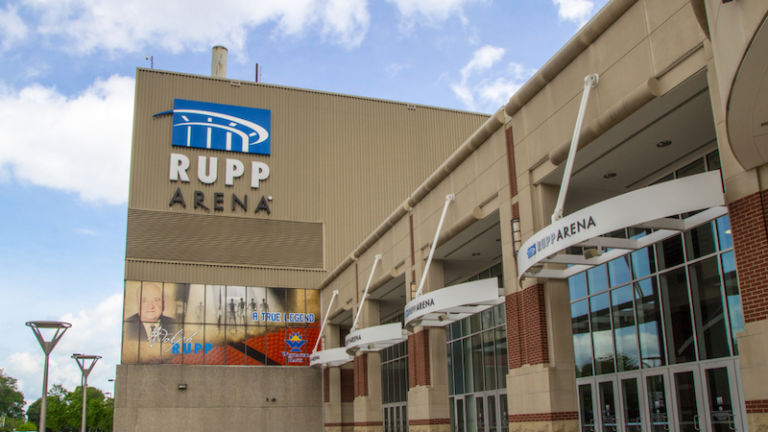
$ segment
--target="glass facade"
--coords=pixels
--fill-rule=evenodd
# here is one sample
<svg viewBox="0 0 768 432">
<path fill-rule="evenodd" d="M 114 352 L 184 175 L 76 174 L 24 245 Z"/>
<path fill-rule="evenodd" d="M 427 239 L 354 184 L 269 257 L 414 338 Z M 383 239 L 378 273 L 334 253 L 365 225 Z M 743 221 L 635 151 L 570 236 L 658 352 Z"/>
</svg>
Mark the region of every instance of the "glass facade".
<svg viewBox="0 0 768 432">
<path fill-rule="evenodd" d="M 739 354 L 734 333 L 744 330 L 727 215 L 697 228 L 659 243 L 570 278 L 572 330 L 577 377 L 582 377 L 726 357 Z"/>
<path fill-rule="evenodd" d="M 448 361 L 451 427 L 451 431 L 496 432 L 508 431 L 506 377 L 508 370 L 505 309 L 503 303 L 449 325 L 446 329 Z M 501 287 L 503 280 L 501 264 L 498 264 L 467 280 L 474 280 L 498 276 Z"/>
<path fill-rule="evenodd" d="M 381 351 L 382 395 L 384 426 L 384 432 L 404 432 L 408 430 L 407 401 L 407 396 L 409 388 L 408 375 L 408 353 L 407 340 Z"/>
<path fill-rule="evenodd" d="M 733 410 L 732 400 L 740 398 L 738 380 L 738 345 L 734 335 L 744 329 L 740 295 L 736 275 L 729 217 L 725 215 L 694 228 L 569 278 L 575 368 L 579 402 L 580 431 L 597 431 L 738 430 L 742 427 L 741 412 Z M 679 169 L 662 180 L 669 180 L 719 168 L 718 153 L 714 152 Z M 612 237 L 639 238 L 649 234 L 652 230 L 630 228 L 611 233 Z"/>
<path fill-rule="evenodd" d="M 582 377 L 664 366 L 737 355 L 738 348 L 734 334 L 744 329 L 736 274 L 729 219 L 727 215 L 572 277 L 569 282 L 576 377 Z M 669 180 L 720 168 L 716 151 L 685 166 L 661 180 Z M 610 234 L 617 237 L 638 239 L 651 231 L 631 228 Z"/>
</svg>

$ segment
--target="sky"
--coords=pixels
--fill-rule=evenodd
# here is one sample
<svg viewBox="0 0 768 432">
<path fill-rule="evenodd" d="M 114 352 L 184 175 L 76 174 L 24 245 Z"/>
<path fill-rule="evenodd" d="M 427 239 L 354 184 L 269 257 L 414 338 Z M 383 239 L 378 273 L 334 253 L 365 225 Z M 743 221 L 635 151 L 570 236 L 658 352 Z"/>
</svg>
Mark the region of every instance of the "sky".
<svg viewBox="0 0 768 432">
<path fill-rule="evenodd" d="M 137 67 L 210 75 L 211 46 L 224 44 L 229 51 L 227 76 L 232 79 L 255 80 L 255 63 L 259 64 L 261 82 L 492 114 L 602 7 L 608 0 L 217 0 L 1 0 L 0 9 L 0 159 L 0 327 L 5 335 L 0 342 L 0 369 L 18 381 L 28 403 L 41 396 L 43 354 L 25 321 L 60 320 L 73 323 L 51 355 L 49 384 L 59 383 L 71 390 L 80 383 L 80 373 L 71 353 L 103 355 L 89 377 L 89 384 L 111 394 L 120 351 L 128 184 L 135 73 Z"/>
</svg>

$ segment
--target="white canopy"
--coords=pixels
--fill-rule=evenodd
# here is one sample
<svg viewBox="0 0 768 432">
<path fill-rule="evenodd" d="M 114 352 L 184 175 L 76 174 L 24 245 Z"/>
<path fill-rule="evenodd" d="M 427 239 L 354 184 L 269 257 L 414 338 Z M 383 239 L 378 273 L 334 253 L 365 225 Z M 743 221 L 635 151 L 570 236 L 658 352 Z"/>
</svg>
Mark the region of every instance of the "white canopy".
<svg viewBox="0 0 768 432">
<path fill-rule="evenodd" d="M 554 278 L 563 279 L 660 241 L 686 230 L 699 226 L 727 213 L 724 201 L 720 171 L 713 171 L 658 184 L 629 192 L 587 207 L 560 219 L 536 233 L 522 245 L 517 257 L 518 277 Z M 605 234 L 628 227 L 653 229 L 648 235 L 635 239 L 600 237 Z M 596 253 L 575 255 L 563 252 L 570 247 L 580 247 L 597 248 Z M 691 212 L 699 212 L 681 219 L 670 217 Z M 547 263 L 564 265 L 559 268 L 542 268 Z"/>
<path fill-rule="evenodd" d="M 407 303 L 404 310 L 406 328 L 410 329 L 418 325 L 428 327 L 441 327 L 489 308 L 504 301 L 503 291 L 499 289 L 497 277 L 472 281 L 436 290 L 422 295 Z"/>
<path fill-rule="evenodd" d="M 359 350 L 366 351 L 379 351 L 403 341 L 407 339 L 407 333 L 402 327 L 400 323 L 390 323 L 350 332 L 345 338 L 345 349 L 348 354 L 352 355 Z"/>
</svg>

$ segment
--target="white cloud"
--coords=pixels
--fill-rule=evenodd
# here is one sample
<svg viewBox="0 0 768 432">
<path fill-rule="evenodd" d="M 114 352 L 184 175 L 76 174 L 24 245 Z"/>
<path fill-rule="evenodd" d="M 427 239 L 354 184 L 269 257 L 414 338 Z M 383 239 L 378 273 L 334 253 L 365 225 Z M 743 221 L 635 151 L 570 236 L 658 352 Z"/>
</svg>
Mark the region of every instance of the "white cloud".
<svg viewBox="0 0 768 432">
<path fill-rule="evenodd" d="M 324 12 L 323 29 L 323 33 L 328 35 L 342 45 L 352 47 L 361 45 L 368 28 L 370 19 L 366 0 L 357 1 L 341 0 L 329 0 Z"/>
<path fill-rule="evenodd" d="M 370 24 L 366 0 L 268 0 L 252 1 L 230 0 L 209 1 L 205 0 L 99 0 L 19 0 L 39 16 L 37 30 L 44 35 L 65 37 L 75 52 L 87 52 L 97 49 L 138 52 L 149 46 L 160 46 L 174 52 L 206 49 L 215 44 L 221 44 L 237 51 L 245 47 L 248 31 L 263 24 L 274 24 L 276 28 L 274 35 L 299 35 L 309 29 L 316 30 L 333 42 L 349 47 L 356 47 L 361 43 Z"/>
<path fill-rule="evenodd" d="M 114 378 L 115 366 L 119 363 L 121 334 L 122 304 L 122 294 L 115 294 L 108 297 L 92 308 L 66 314 L 59 319 L 69 322 L 73 325 L 63 336 L 51 355 L 49 365 L 49 389 L 55 384 L 62 384 L 70 391 L 80 384 L 81 373 L 75 361 L 70 357 L 74 353 L 101 355 L 103 358 L 97 363 L 88 379 L 88 385 L 112 392 L 113 388 L 107 379 Z M 6 374 L 18 379 L 26 401 L 30 403 L 40 397 L 44 356 L 41 349 L 33 352 L 18 352 L 10 354 L 3 360 Z"/>
<path fill-rule="evenodd" d="M 502 78 L 498 78 L 489 82 L 485 82 L 480 85 L 477 90 L 477 93 L 481 99 L 497 106 L 501 106 L 521 87 L 522 83 L 513 79 Z"/>
<path fill-rule="evenodd" d="M 105 80 L 98 80 L 78 96 L 67 98 L 53 88 L 33 85 L 16 92 L 0 89 L 0 174 L 0 178 L 10 178 L 40 186 L 78 193 L 81 199 L 88 201 L 102 201 L 112 204 L 124 203 L 127 198 L 130 147 L 134 89 L 134 79 L 115 75 Z"/>
<path fill-rule="evenodd" d="M 410 26 L 419 21 L 422 20 L 430 24 L 435 24 L 444 21 L 453 16 L 457 16 L 465 25 L 467 22 L 463 12 L 464 6 L 478 0 L 387 0 L 395 5 L 402 16 L 406 24 Z"/>
<path fill-rule="evenodd" d="M 490 68 L 504 56 L 505 50 L 504 48 L 485 45 L 474 52 L 472 59 L 461 69 L 462 78 L 467 79 L 471 73 L 478 71 L 482 71 Z"/>
<path fill-rule="evenodd" d="M 471 110 L 477 110 L 494 111 L 508 100 L 511 95 L 517 91 L 527 78 L 535 71 L 513 62 L 507 64 L 505 69 L 497 67 L 505 54 L 504 48 L 487 45 L 476 50 L 468 63 L 460 70 L 461 80 L 451 85 L 451 89 L 467 108 Z"/>
<path fill-rule="evenodd" d="M 583 25 L 592 15 L 594 8 L 594 2 L 591 0 L 552 0 L 554 4 L 558 7 L 558 15 L 561 20 L 571 21 L 580 25 Z"/>
<path fill-rule="evenodd" d="M 8 4 L 4 9 L 0 9 L 0 48 L 3 50 L 8 50 L 16 42 L 24 39 L 27 35 L 28 31 L 27 27 L 17 12 L 17 7 Z"/>
</svg>

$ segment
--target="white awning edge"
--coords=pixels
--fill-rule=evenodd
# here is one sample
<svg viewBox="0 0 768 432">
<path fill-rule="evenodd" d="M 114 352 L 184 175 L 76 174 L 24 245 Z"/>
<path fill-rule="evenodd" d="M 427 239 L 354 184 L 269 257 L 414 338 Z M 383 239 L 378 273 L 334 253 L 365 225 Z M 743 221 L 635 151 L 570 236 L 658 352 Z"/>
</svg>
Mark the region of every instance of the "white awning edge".
<svg viewBox="0 0 768 432">
<path fill-rule="evenodd" d="M 523 244 L 517 255 L 518 278 L 529 277 L 563 279 L 660 241 L 710 221 L 727 213 L 724 201 L 720 171 L 713 171 L 654 185 L 617 196 L 585 208 L 563 218 L 536 233 Z M 648 228 L 657 230 L 643 237 L 632 239 L 619 239 L 600 236 L 628 227 Z M 576 246 L 609 249 L 594 257 L 563 254 L 566 249 Z M 567 268 L 543 268 L 546 263 L 573 265 Z M 683 219 L 671 218 L 667 216 L 695 212 L 700 212 Z"/>
<path fill-rule="evenodd" d="M 403 329 L 401 324 L 396 322 L 362 329 L 355 331 L 351 331 L 345 338 L 345 350 L 347 354 L 352 355 L 358 351 L 370 352 L 371 351 L 380 351 L 407 339 L 407 331 Z"/>
<path fill-rule="evenodd" d="M 310 356 L 310 366 L 336 367 L 341 366 L 353 360 L 353 358 L 348 355 L 344 347 L 339 347 L 330 349 L 318 351 L 314 353 Z"/>
<path fill-rule="evenodd" d="M 498 279 L 494 277 L 486 279 L 472 281 L 440 289 L 423 294 L 407 303 L 404 309 L 404 319 L 406 328 L 410 330 L 416 326 L 431 327 L 443 327 L 451 323 L 487 309 L 504 301 L 503 291 L 498 284 Z"/>
</svg>

